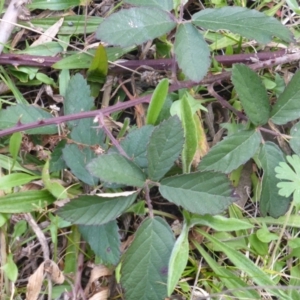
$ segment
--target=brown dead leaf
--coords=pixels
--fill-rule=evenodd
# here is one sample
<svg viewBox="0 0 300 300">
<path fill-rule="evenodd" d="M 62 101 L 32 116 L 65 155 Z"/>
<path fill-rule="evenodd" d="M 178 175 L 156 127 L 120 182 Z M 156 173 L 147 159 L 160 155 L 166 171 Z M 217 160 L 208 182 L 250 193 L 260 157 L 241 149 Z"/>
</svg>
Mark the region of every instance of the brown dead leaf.
<svg viewBox="0 0 300 300">
<path fill-rule="evenodd" d="M 65 18 L 60 18 L 57 22 L 46 30 L 36 41 L 32 43 L 31 47 L 34 46 L 40 45 L 45 43 L 48 42 L 52 41 L 53 39 L 57 34 L 59 30 L 63 23 L 64 19 Z"/>
<path fill-rule="evenodd" d="M 113 274 L 112 270 L 108 269 L 106 266 L 102 265 L 97 265 L 92 269 L 91 274 L 89 280 L 84 292 L 85 292 L 86 297 L 89 294 L 90 288 L 93 283 L 98 279 L 102 277 L 109 276 L 110 276 Z M 97 299 L 108 299 L 106 298 L 94 298 Z M 91 299 L 96 295 L 101 293 L 96 293 Z M 108 294 L 108 289 L 107 292 Z"/>
<path fill-rule="evenodd" d="M 26 300 L 36 300 L 41 292 L 42 284 L 45 275 L 49 273 L 51 281 L 56 284 L 61 284 L 65 281 L 64 276 L 60 270 L 56 263 L 51 260 L 46 260 L 48 261 L 43 262 L 35 272 L 30 276 L 28 280 L 26 296 Z"/>
<path fill-rule="evenodd" d="M 91 300 L 107 300 L 109 296 L 109 290 L 110 289 L 106 288 L 105 289 L 100 292 L 99 292 L 95 294 L 90 298 L 88 299 Z"/>
</svg>

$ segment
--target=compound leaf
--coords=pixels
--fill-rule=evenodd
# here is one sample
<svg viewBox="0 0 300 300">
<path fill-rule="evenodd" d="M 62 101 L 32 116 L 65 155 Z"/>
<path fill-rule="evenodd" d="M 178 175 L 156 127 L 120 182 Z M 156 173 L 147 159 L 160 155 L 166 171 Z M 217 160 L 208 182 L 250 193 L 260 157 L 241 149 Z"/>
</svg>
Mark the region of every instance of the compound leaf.
<svg viewBox="0 0 300 300">
<path fill-rule="evenodd" d="M 241 64 L 234 64 L 232 71 L 232 81 L 234 85 L 238 95 L 246 114 L 252 123 L 257 126 L 266 124 L 268 121 L 270 113 L 270 105 L 269 100 L 266 89 L 257 73 L 245 65 Z"/>
<path fill-rule="evenodd" d="M 80 196 L 68 203 L 64 206 L 58 210 L 57 214 L 64 219 L 74 224 L 91 225 L 101 225 L 109 222 L 115 219 L 128 208 L 135 201 L 137 194 L 133 193 L 128 196 L 105 197 L 95 196 Z"/>
<path fill-rule="evenodd" d="M 153 300 L 160 300 L 165 298 L 167 294 L 168 263 L 174 244 L 174 236 L 168 224 L 161 217 L 155 217 L 155 218 L 145 220 L 136 232 L 134 240 L 125 254 L 124 257 L 121 273 L 122 273 L 121 282 L 125 290 L 126 299 Z"/>
<path fill-rule="evenodd" d="M 281 95 L 280 95 L 271 112 L 271 118 L 272 122 L 278 125 L 286 124 L 288 122 L 299 118 L 300 112 L 300 108 L 299 104 L 300 98 L 300 87 L 299 83 L 300 79 L 300 71 L 298 71 L 293 77 Z"/>
<path fill-rule="evenodd" d="M 163 197 L 175 204 L 182 207 L 191 212 L 202 215 L 207 214 L 215 215 L 224 211 L 230 204 L 236 200 L 232 195 L 233 191 L 231 187 L 228 179 L 224 174 L 209 172 L 198 172 L 166 178 L 161 181 L 159 189 Z"/>
<path fill-rule="evenodd" d="M 242 35 L 249 39 L 254 39 L 261 43 L 265 44 L 271 41 L 272 36 L 275 36 L 285 41 L 289 42 L 293 42 L 292 33 L 276 19 L 272 17 L 269 17 L 259 11 L 241 7 L 227 7 L 212 9 L 205 9 L 193 15 L 192 20 L 193 24 L 212 30 L 217 30 L 224 29 Z"/>
<path fill-rule="evenodd" d="M 192 24 L 187 23 L 185 24 L 180 24 L 177 30 L 175 37 L 174 51 L 176 55 L 176 59 L 179 66 L 187 77 L 196 82 L 201 80 L 206 74 L 210 65 L 210 52 L 209 48 L 202 35 Z"/>
<path fill-rule="evenodd" d="M 171 14 L 165 11 L 155 8 L 134 7 L 136 8 L 125 9 L 113 14 L 101 23 L 96 32 L 96 37 L 104 42 L 114 45 L 119 45 L 122 47 L 130 46 L 135 44 L 139 45 L 147 41 L 163 35 L 175 28 L 176 24 Z"/>
<path fill-rule="evenodd" d="M 92 160 L 87 166 L 87 168 L 91 173 L 93 175 L 108 183 L 115 183 L 133 186 L 139 187 L 143 187 L 146 177 L 140 168 L 134 163 L 123 156 L 117 153 L 112 153 L 110 154 L 102 155 Z"/>
<path fill-rule="evenodd" d="M 284 156 L 282 152 L 277 145 L 271 142 L 266 142 L 261 148 L 259 153 L 258 158 L 260 162 L 264 173 L 263 174 L 262 187 L 260 201 L 260 211 L 263 216 L 269 215 L 275 218 L 285 214 L 290 204 L 291 199 L 280 195 L 276 187 L 280 180 L 276 178 L 276 174 L 275 169 L 278 165 L 279 162 L 284 162 L 285 160 Z"/>
<path fill-rule="evenodd" d="M 149 178 L 155 181 L 160 180 L 167 172 L 173 166 L 174 162 L 178 157 L 182 149 L 184 141 L 182 125 L 177 115 L 165 121 L 155 128 L 152 134 L 147 148 L 148 170 Z"/>
<path fill-rule="evenodd" d="M 111 264 L 115 265 L 118 263 L 120 256 L 120 242 L 119 229 L 116 222 L 118 221 L 114 220 L 107 223 L 98 226 L 96 225 L 92 226 L 80 225 L 78 228 L 83 237 L 89 244 L 92 249 L 96 255 L 100 257 L 104 264 Z"/>
<path fill-rule="evenodd" d="M 246 162 L 254 155 L 258 148 L 260 144 L 261 140 L 261 136 L 258 132 L 254 131 L 242 131 L 231 135 L 211 148 L 208 154 L 204 156 L 199 166 L 199 170 L 210 170 L 219 171 L 227 174 L 237 168 L 241 165 Z"/>
</svg>

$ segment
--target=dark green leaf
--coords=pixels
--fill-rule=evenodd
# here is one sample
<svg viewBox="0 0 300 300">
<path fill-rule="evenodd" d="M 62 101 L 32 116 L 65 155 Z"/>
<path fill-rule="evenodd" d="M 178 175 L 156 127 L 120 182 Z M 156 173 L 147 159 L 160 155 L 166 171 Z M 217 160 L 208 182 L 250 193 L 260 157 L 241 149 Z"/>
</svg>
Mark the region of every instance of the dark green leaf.
<svg viewBox="0 0 300 300">
<path fill-rule="evenodd" d="M 254 39 L 261 43 L 265 44 L 271 41 L 272 36 L 276 36 L 285 41 L 289 42 L 293 42 L 292 33 L 276 19 L 272 17 L 269 17 L 259 11 L 241 7 L 227 7 L 212 9 L 205 9 L 193 15 L 192 19 L 193 24 L 212 30 L 219 30 L 223 29 L 232 31 L 233 33 L 237 33 L 250 39 Z"/>
<path fill-rule="evenodd" d="M 86 165 L 93 159 L 97 157 L 96 153 L 92 148 L 92 146 L 97 147 L 100 145 L 103 146 L 103 141 L 105 136 L 102 130 L 92 128 L 93 124 L 93 119 L 81 119 L 76 127 L 72 128 L 71 137 L 74 141 L 79 143 L 79 145 L 75 144 L 67 144 L 63 150 L 63 158 L 65 162 L 75 176 L 82 181 L 89 185 L 93 186 L 97 184 L 99 180 L 91 175 L 89 171 L 86 169 Z"/>
<path fill-rule="evenodd" d="M 292 128 L 291 127 L 290 134 L 292 138 L 290 141 L 290 146 L 294 152 L 298 155 L 300 155 L 300 122 L 298 122 Z"/>
<path fill-rule="evenodd" d="M 90 95 L 90 89 L 86 81 L 81 74 L 75 74 L 71 79 L 67 88 L 64 103 L 64 113 L 65 115 L 77 113 L 84 111 L 88 111 L 91 110 L 94 104 L 94 100 Z M 73 127 L 79 123 L 78 119 L 77 121 L 68 121 L 68 125 Z"/>
<path fill-rule="evenodd" d="M 64 219 L 74 224 L 91 225 L 101 225 L 109 222 L 115 219 L 127 209 L 129 208 L 131 204 L 135 201 L 137 194 L 133 193 L 128 196 L 105 197 L 95 196 L 80 196 L 76 199 L 72 200 L 64 206 L 58 210 L 57 214 Z"/>
<path fill-rule="evenodd" d="M 122 140 L 120 144 L 123 149 L 126 153 L 132 160 L 135 163 L 141 168 L 146 168 L 148 167 L 148 163 L 146 155 L 147 153 L 147 146 L 151 135 L 154 129 L 154 126 L 150 125 L 146 125 L 138 129 L 136 129 L 132 131 Z M 111 148 L 110 151 L 113 152 L 117 152 L 119 151 L 115 148 Z"/>
<path fill-rule="evenodd" d="M 60 171 L 66 167 L 65 161 L 63 159 L 63 152 L 62 152 L 67 143 L 66 140 L 61 140 L 56 146 L 51 154 L 50 164 L 49 169 L 50 172 L 56 172 Z"/>
<path fill-rule="evenodd" d="M 102 225 L 96 226 L 92 226 L 80 225 L 79 230 L 83 237 L 89 244 L 92 249 L 96 255 L 100 257 L 104 264 L 111 264 L 115 265 L 118 263 L 120 256 L 120 242 L 119 229 L 115 220 Z"/>
<path fill-rule="evenodd" d="M 173 1 L 171 0 L 125 0 L 126 3 L 129 3 L 138 6 L 146 6 L 160 8 L 164 10 L 171 11 L 173 7 Z"/>
<path fill-rule="evenodd" d="M 263 172 L 262 188 L 260 200 L 260 211 L 263 216 L 269 215 L 275 218 L 285 214 L 289 207 L 291 199 L 279 195 L 277 185 L 281 181 L 276 176 L 275 167 L 277 167 L 279 162 L 284 162 L 285 160 L 284 156 L 282 152 L 277 145 L 271 142 L 266 142 L 261 148 L 258 158 L 262 166 L 264 173 Z"/>
<path fill-rule="evenodd" d="M 193 25 L 189 23 L 180 24 L 177 30 L 175 37 L 175 41 L 174 50 L 176 55 L 176 59 L 179 66 L 187 77 L 196 82 L 201 80 L 207 73 L 208 69 L 210 65 L 210 51 L 207 44 L 204 39 L 202 35 Z"/>
<path fill-rule="evenodd" d="M 254 131 L 241 131 L 232 135 L 231 135 L 211 148 L 208 154 L 204 156 L 199 166 L 199 170 L 210 170 L 219 171 L 225 173 L 229 173 L 243 164 L 249 160 L 256 152 L 261 142 L 261 136 L 258 132 Z"/>
<path fill-rule="evenodd" d="M 2 109 L 0 112 L 0 129 L 3 129 L 15 126 L 19 122 L 25 124 L 35 122 L 40 120 L 41 122 L 46 119 L 52 118 L 51 114 L 37 107 L 23 104 L 16 104 L 18 105 L 11 106 L 6 109 Z M 26 133 L 31 134 L 53 134 L 57 133 L 57 125 L 50 125 L 36 128 L 35 129 L 27 130 Z"/>
<path fill-rule="evenodd" d="M 174 162 L 178 157 L 182 149 L 184 141 L 182 124 L 177 116 L 174 116 L 165 121 L 155 128 L 150 138 L 147 150 L 148 170 L 149 178 L 155 181 L 160 180 L 170 169 L 173 166 Z"/>
<path fill-rule="evenodd" d="M 9 194 L 0 198 L 0 213 L 24 213 L 33 211 L 39 208 L 43 208 L 47 205 L 53 203 L 56 199 L 46 190 L 36 190 L 30 191 L 20 192 Z"/>
<path fill-rule="evenodd" d="M 299 118 L 300 114 L 300 108 L 299 104 L 300 100 L 300 71 L 298 71 L 293 77 L 281 95 L 280 95 L 271 112 L 271 119 L 275 124 L 280 125 L 285 124 L 288 122 Z"/>
<path fill-rule="evenodd" d="M 112 153 L 110 154 L 102 155 L 96 158 L 90 162 L 87 166 L 87 168 L 91 173 L 93 175 L 100 178 L 103 181 L 110 183 L 115 183 L 133 186 L 139 187 L 143 187 L 146 179 L 146 176 L 138 166 L 123 156 L 117 153 Z"/>
<path fill-rule="evenodd" d="M 159 9 L 153 8 L 136 7 L 136 8 L 125 9 L 113 14 L 101 23 L 96 32 L 96 37 L 104 42 L 123 47 L 134 45 L 138 45 L 155 38 L 161 36 L 175 28 L 176 24 L 171 14 L 165 11 Z"/>
<path fill-rule="evenodd" d="M 96 155 L 89 147 L 79 148 L 78 145 L 72 144 L 67 144 L 63 150 L 63 158 L 66 164 L 71 170 L 72 172 L 78 179 L 91 186 L 97 185 L 97 184 L 99 180 L 95 177 L 90 174 L 86 168 L 87 161 L 88 162 L 97 157 Z"/>
<path fill-rule="evenodd" d="M 121 273 L 122 273 L 121 282 L 125 290 L 126 299 L 151 300 L 161 300 L 165 298 L 167 294 L 168 263 L 174 243 L 174 236 L 168 224 L 161 217 L 155 217 L 155 218 L 145 220 L 137 231 L 133 242 L 125 254 L 124 257 Z"/>
<path fill-rule="evenodd" d="M 197 172 L 166 178 L 161 181 L 159 189 L 163 197 L 175 204 L 182 207 L 191 212 L 202 215 L 206 214 L 210 214 L 214 215 L 222 212 L 233 202 L 237 200 L 232 196 L 233 190 L 227 177 L 223 174 L 210 172 Z"/>
<path fill-rule="evenodd" d="M 168 78 L 167 80 L 166 78 L 161 80 L 155 89 L 152 95 L 152 96 L 147 112 L 147 118 L 146 122 L 147 124 L 156 125 L 157 123 L 157 119 L 161 111 L 165 101 L 168 93 L 169 83 Z"/>
<path fill-rule="evenodd" d="M 105 136 L 104 131 L 101 129 L 97 128 L 93 128 L 95 124 L 91 118 L 86 118 L 88 119 L 81 119 L 76 127 L 73 128 L 71 132 L 71 136 L 72 140 L 77 142 L 83 145 L 78 145 L 81 146 L 87 145 L 96 147 L 98 146 L 102 147 L 102 150 L 105 146 L 104 142 Z"/>
<path fill-rule="evenodd" d="M 232 81 L 234 85 L 245 112 L 252 123 L 257 126 L 266 124 L 268 121 L 271 109 L 268 96 L 267 91 L 257 73 L 245 65 L 241 64 L 234 64 L 232 71 Z"/>
</svg>

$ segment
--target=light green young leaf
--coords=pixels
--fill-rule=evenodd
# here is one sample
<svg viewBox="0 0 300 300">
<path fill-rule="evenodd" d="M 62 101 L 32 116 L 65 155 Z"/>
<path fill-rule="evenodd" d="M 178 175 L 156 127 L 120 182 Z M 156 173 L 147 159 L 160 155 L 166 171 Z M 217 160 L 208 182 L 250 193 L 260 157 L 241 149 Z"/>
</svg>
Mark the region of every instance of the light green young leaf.
<svg viewBox="0 0 300 300">
<path fill-rule="evenodd" d="M 300 71 L 298 71 L 293 77 L 281 95 L 280 95 L 271 112 L 271 118 L 272 122 L 278 125 L 286 124 L 288 122 L 299 118 L 300 112 L 300 108 L 299 104 L 300 98 L 300 87 L 299 83 L 300 79 Z"/>
<path fill-rule="evenodd" d="M 74 224 L 89 225 L 101 225 L 109 222 L 115 219 L 127 209 L 129 208 L 131 204 L 135 201 L 137 195 L 138 194 L 134 193 L 127 196 L 104 197 L 96 196 L 80 196 L 68 203 L 57 211 L 57 214 L 64 219 Z"/>
<path fill-rule="evenodd" d="M 200 253 L 201 255 L 209 266 L 218 277 L 224 284 L 226 288 L 232 290 L 232 294 L 238 299 L 261 299 L 259 293 L 254 290 L 248 288 L 248 284 L 242 279 L 235 274 L 234 270 L 231 271 L 230 269 L 222 266 L 212 258 L 211 254 L 207 253 L 203 247 L 199 243 L 193 242 L 194 245 Z"/>
<path fill-rule="evenodd" d="M 19 123 L 25 124 L 35 122 L 40 120 L 41 124 L 45 119 L 48 119 L 54 117 L 49 113 L 37 107 L 21 104 L 16 104 L 18 105 L 11 106 L 7 108 L 0 111 L 0 129 L 3 129 L 15 126 Z M 57 133 L 57 125 L 49 125 L 25 131 L 30 134 L 53 134 Z"/>
<path fill-rule="evenodd" d="M 209 48 L 202 35 L 193 25 L 189 23 L 180 24 L 175 35 L 174 51 L 176 55 L 176 59 L 179 66 L 187 77 L 196 82 L 200 81 L 206 74 L 210 65 L 210 52 Z"/>
<path fill-rule="evenodd" d="M 184 141 L 182 124 L 177 116 L 174 116 L 165 121 L 155 128 L 150 138 L 149 143 L 147 148 L 148 170 L 149 178 L 155 181 L 160 180 L 170 169 L 173 165 L 175 161 L 178 157 L 182 149 Z"/>
<path fill-rule="evenodd" d="M 150 103 L 148 109 L 146 122 L 147 124 L 156 125 L 157 119 L 161 111 L 165 101 L 168 93 L 169 83 L 168 78 L 167 80 L 166 78 L 161 80 L 155 89 L 152 95 Z"/>
<path fill-rule="evenodd" d="M 180 234 L 175 243 L 169 262 L 168 273 L 169 273 L 168 278 L 167 284 L 168 296 L 170 296 L 173 292 L 186 266 L 188 261 L 189 251 L 189 243 L 188 236 L 189 228 L 185 222 L 182 229 L 182 230 Z"/>
<path fill-rule="evenodd" d="M 179 206 L 181 206 L 190 212 L 202 215 L 209 214 L 214 215 L 222 212 L 232 203 L 236 200 L 232 195 L 233 191 L 231 187 L 228 179 L 224 174 L 209 172 L 197 172 L 194 173 L 179 175 L 163 179 L 160 184 L 159 189 L 163 197 Z"/>
<path fill-rule="evenodd" d="M 299 198 L 300 192 L 300 157 L 297 155 L 293 155 L 291 156 L 287 156 L 286 158 L 289 164 L 288 166 L 288 164 L 284 162 L 280 162 L 279 164 L 280 165 L 275 168 L 276 176 L 277 178 L 285 180 L 278 183 L 277 182 L 277 186 L 279 189 L 279 195 L 286 197 L 290 197 L 292 193 L 293 195 L 293 199 L 296 204 L 300 204 L 300 196 Z"/>
<path fill-rule="evenodd" d="M 33 211 L 39 208 L 43 208 L 47 205 L 53 203 L 56 199 L 46 190 L 34 190 L 30 191 L 20 192 L 9 194 L 0 198 L 0 213 L 24 213 Z"/>
<path fill-rule="evenodd" d="M 204 157 L 200 163 L 199 170 L 210 170 L 219 171 L 227 174 L 246 162 L 252 157 L 253 157 L 259 147 L 261 140 L 261 136 L 259 132 L 253 131 L 240 131 L 225 138 L 225 139 L 214 146 L 211 149 Z"/>
<path fill-rule="evenodd" d="M 219 30 L 223 29 L 228 30 L 234 33 L 237 33 L 249 39 L 254 39 L 261 43 L 265 44 L 271 41 L 272 36 L 275 36 L 287 42 L 292 42 L 293 40 L 291 32 L 275 18 L 266 16 L 265 14 L 253 9 L 250 9 L 236 6 L 232 7 L 227 6 L 219 9 L 205 9 L 193 15 L 192 20 L 193 24 L 212 30 Z"/>
<path fill-rule="evenodd" d="M 97 256 L 101 258 L 101 259 L 105 265 L 110 264 L 115 265 L 118 263 L 120 256 L 120 238 L 118 225 L 116 219 L 105 224 L 97 226 L 98 225 L 92 226 L 80 225 L 79 230 L 86 242 L 88 242 L 91 248 Z"/>
<path fill-rule="evenodd" d="M 58 10 L 65 10 L 74 6 L 76 6 L 80 5 L 80 0 L 56 0 L 46 1 L 46 2 L 43 0 L 34 0 L 32 4 L 31 2 L 28 6 L 29 8 L 34 9 L 39 9 Z"/>
<path fill-rule="evenodd" d="M 103 20 L 103 18 L 96 16 L 88 16 L 86 17 L 81 14 L 78 15 L 64 16 L 64 21 L 62 25 L 59 29 L 58 34 L 67 36 L 74 35 L 85 34 L 83 33 L 89 34 L 94 33 Z M 32 18 L 31 23 L 35 28 L 39 28 L 44 31 L 56 23 L 62 16 L 54 16 L 56 17 L 36 18 Z M 30 52 L 36 52 L 39 48 L 42 49 L 46 47 L 48 43 L 45 43 L 44 46 L 31 50 L 27 50 Z M 19 21 L 20 25 L 28 26 L 28 21 Z M 40 0 L 44 3 L 44 5 L 49 7 L 49 1 Z M 62 42 L 62 38 L 60 38 L 61 45 L 66 46 L 66 44 Z M 47 55 L 55 55 L 53 53 Z M 47 53 L 46 51 L 41 53 Z"/>
<path fill-rule="evenodd" d="M 8 189 L 26 184 L 34 180 L 36 180 L 40 178 L 40 176 L 33 176 L 28 174 L 20 173 L 14 173 L 10 174 L 0 177 L 0 190 L 3 190 Z"/>
<path fill-rule="evenodd" d="M 125 295 L 126 299 L 159 300 L 166 298 L 167 293 L 168 264 L 175 241 L 174 240 L 174 236 L 168 224 L 161 217 L 156 217 L 152 219 L 146 219 L 137 230 L 134 240 L 125 254 L 121 271 L 122 275 L 121 279 L 121 283 L 125 290 Z"/>
<path fill-rule="evenodd" d="M 171 11 L 173 7 L 173 3 L 172 0 L 125 0 L 126 3 L 132 4 L 138 6 L 144 6 L 160 8 L 167 11 Z"/>
<path fill-rule="evenodd" d="M 246 221 L 241 220 L 239 219 L 231 218 L 227 218 L 220 215 L 215 216 L 207 215 L 202 216 L 192 215 L 190 223 L 190 226 L 200 225 L 207 226 L 217 231 L 233 231 L 249 229 L 253 228 L 253 225 Z"/>
<path fill-rule="evenodd" d="M 299 15 L 300 13 L 299 3 L 295 0 L 286 0 L 286 2 L 291 9 L 296 13 Z"/>
<path fill-rule="evenodd" d="M 90 88 L 85 80 L 82 75 L 78 73 L 72 77 L 70 81 L 67 89 L 65 98 L 64 103 L 64 113 L 65 115 L 77 113 L 84 111 L 88 111 L 91 110 L 94 104 L 94 99 L 90 95 Z M 75 121 L 69 121 L 68 124 L 69 126 L 73 127 L 79 123 L 79 119 Z"/>
<path fill-rule="evenodd" d="M 268 121 L 271 109 L 267 92 L 258 74 L 245 65 L 241 64 L 234 64 L 232 71 L 232 81 L 234 85 L 238 95 L 246 114 L 252 123 L 257 126 L 266 124 Z"/>
<path fill-rule="evenodd" d="M 35 176 L 36 174 L 33 172 L 21 166 L 17 160 L 15 163 L 11 157 L 1 154 L 0 155 L 0 167 L 6 169 L 4 170 L 13 171 L 20 171 L 25 173 L 30 174 Z"/>
<path fill-rule="evenodd" d="M 194 114 L 198 111 L 201 110 L 207 112 L 208 112 L 207 108 L 201 104 L 201 101 L 195 99 L 190 93 L 186 93 L 185 95 L 187 99 L 192 110 L 193 115 Z M 170 112 L 172 116 L 174 115 L 178 115 L 178 116 L 181 120 L 181 99 L 179 100 L 173 101 L 172 105 L 170 109 Z"/>
<path fill-rule="evenodd" d="M 65 199 L 68 197 L 66 189 L 59 183 L 52 180 L 51 181 L 49 170 L 49 161 L 48 159 L 44 166 L 42 172 L 42 179 L 43 183 L 46 188 L 52 195 L 58 199 Z"/>
<path fill-rule="evenodd" d="M 206 239 L 218 247 L 235 266 L 237 269 L 242 270 L 259 286 L 264 286 L 270 295 L 273 295 L 285 300 L 290 300 L 290 298 L 286 295 L 284 291 L 280 290 L 280 288 L 276 289 L 277 283 L 273 281 L 267 273 L 253 262 L 246 256 L 241 252 L 231 248 L 226 243 L 218 241 L 218 240 L 203 230 L 197 229 Z"/>
<path fill-rule="evenodd" d="M 22 140 L 22 136 L 21 132 L 14 132 L 10 138 L 9 145 L 9 151 L 13 159 L 13 164 L 15 164 L 17 158 L 21 145 Z M 12 167 L 13 169 L 13 166 Z"/>
<path fill-rule="evenodd" d="M 143 187 L 146 179 L 146 175 L 142 171 L 137 165 L 123 156 L 117 153 L 112 153 L 110 154 L 102 155 L 94 159 L 87 165 L 87 169 L 90 171 L 93 176 L 98 177 L 103 181 L 110 183 L 115 183 L 139 187 Z"/>
<path fill-rule="evenodd" d="M 300 122 L 294 124 L 290 131 L 291 138 L 289 142 L 290 146 L 294 152 L 298 155 L 300 155 Z"/>
<path fill-rule="evenodd" d="M 290 199 L 284 197 L 278 193 L 278 189 L 276 189 L 276 185 L 280 182 L 275 176 L 275 167 L 279 165 L 277 163 L 285 161 L 284 156 L 282 152 L 277 145 L 271 142 L 266 142 L 261 148 L 259 153 L 258 158 L 263 170 L 263 174 L 262 187 L 260 201 L 260 211 L 263 216 L 269 215 L 275 218 L 285 214 L 290 204 Z"/>
<path fill-rule="evenodd" d="M 184 173 L 189 173 L 190 171 L 194 156 L 197 150 L 198 144 L 198 140 L 196 124 L 194 120 L 194 115 L 192 111 L 192 109 L 187 98 L 188 97 L 184 95 L 182 99 L 181 100 L 181 119 L 184 131 L 184 135 L 185 139 L 184 146 L 182 153 L 183 174 Z"/>
<path fill-rule="evenodd" d="M 95 54 L 95 55 L 92 60 L 91 64 L 87 72 L 87 80 L 93 82 L 103 83 L 105 82 L 108 70 L 108 60 L 106 51 L 103 45 L 101 43 L 97 48 Z"/>
<path fill-rule="evenodd" d="M 113 14 L 102 22 L 96 32 L 96 37 L 104 42 L 123 47 L 134 45 L 138 45 L 155 38 L 163 35 L 175 28 L 176 24 L 171 14 L 165 11 L 156 8 L 146 9 L 143 7 L 137 7 L 125 10 L 125 9 Z"/>
<path fill-rule="evenodd" d="M 14 261 L 13 260 L 13 254 L 11 253 L 10 252 L 7 256 L 7 260 L 5 264 L 2 267 L 3 270 L 5 275 L 11 282 L 16 282 L 16 281 L 18 277 L 18 268 Z"/>
</svg>

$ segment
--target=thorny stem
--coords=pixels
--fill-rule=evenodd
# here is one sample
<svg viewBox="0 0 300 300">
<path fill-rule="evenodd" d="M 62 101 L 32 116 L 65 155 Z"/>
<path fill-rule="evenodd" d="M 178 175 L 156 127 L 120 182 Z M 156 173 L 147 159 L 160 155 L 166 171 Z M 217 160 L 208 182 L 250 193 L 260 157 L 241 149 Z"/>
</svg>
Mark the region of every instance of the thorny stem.
<svg viewBox="0 0 300 300">
<path fill-rule="evenodd" d="M 149 103 L 152 95 L 147 95 L 134 100 L 118 103 L 112 106 L 98 110 L 84 112 L 43 120 L 38 121 L 26 124 L 21 123 L 11 128 L 0 131 L 0 137 L 6 136 L 15 132 L 23 131 L 44 126 L 56 124 L 60 124 L 64 122 L 86 118 L 92 118 L 98 116 L 100 112 L 105 116 L 117 111 L 129 108 L 137 105 L 141 103 Z M 205 77 L 202 81 L 198 82 L 189 81 L 177 82 L 171 85 L 168 92 L 173 92 L 183 88 L 190 88 L 196 85 L 208 85 L 220 81 L 225 80 L 230 78 L 231 72 L 227 71 L 217 75 L 209 75 Z M 265 68 L 273 67 L 273 66 L 292 62 L 300 59 L 300 51 L 292 54 L 286 54 L 285 56 L 279 57 L 265 61 L 262 61 L 248 66 L 253 70 L 257 70 Z"/>
<path fill-rule="evenodd" d="M 146 182 L 144 187 L 145 193 L 146 202 L 149 210 L 149 214 L 152 219 L 154 218 L 153 211 L 153 207 L 151 201 L 150 195 L 150 191 L 148 183 Z"/>
<path fill-rule="evenodd" d="M 244 114 L 237 110 L 229 104 L 230 103 L 223 98 L 216 92 L 215 91 L 213 85 L 214 87 L 214 83 L 212 83 L 212 84 L 208 86 L 208 91 L 210 95 L 217 99 L 217 100 L 222 106 L 227 108 L 237 115 L 240 119 L 247 121 L 248 119 Z"/>
<path fill-rule="evenodd" d="M 102 113 L 98 113 L 100 114 L 96 117 L 98 122 L 99 122 L 99 126 L 105 133 L 109 138 L 114 146 L 116 147 L 120 154 L 127 158 L 127 159 L 131 160 L 123 149 L 120 144 L 116 139 L 111 132 L 106 126 L 104 120 L 103 114 Z"/>
</svg>

